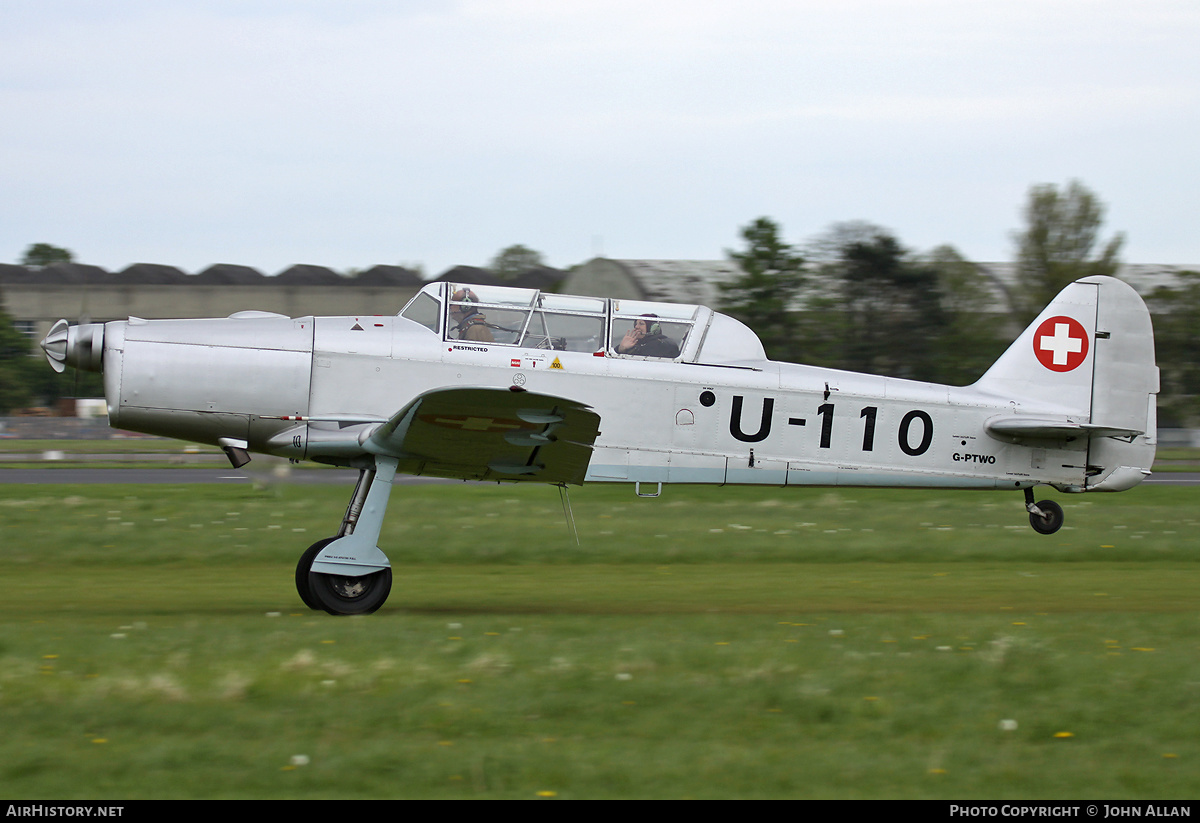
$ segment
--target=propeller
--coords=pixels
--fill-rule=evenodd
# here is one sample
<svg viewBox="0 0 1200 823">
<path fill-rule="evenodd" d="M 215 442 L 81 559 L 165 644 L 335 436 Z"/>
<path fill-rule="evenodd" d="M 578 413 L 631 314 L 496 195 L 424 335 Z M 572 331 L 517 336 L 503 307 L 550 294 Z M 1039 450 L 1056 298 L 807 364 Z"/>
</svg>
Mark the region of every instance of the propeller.
<svg viewBox="0 0 1200 823">
<path fill-rule="evenodd" d="M 42 349 L 50 366 L 58 373 L 64 373 L 66 366 L 66 357 L 69 333 L 69 323 L 64 319 L 60 319 L 55 323 L 50 331 L 40 343 Z"/>
<path fill-rule="evenodd" d="M 101 372 L 103 361 L 104 324 L 83 324 L 71 327 L 65 319 L 59 319 L 40 344 L 51 367 L 58 373 L 62 373 L 68 365 L 84 371 Z"/>
</svg>

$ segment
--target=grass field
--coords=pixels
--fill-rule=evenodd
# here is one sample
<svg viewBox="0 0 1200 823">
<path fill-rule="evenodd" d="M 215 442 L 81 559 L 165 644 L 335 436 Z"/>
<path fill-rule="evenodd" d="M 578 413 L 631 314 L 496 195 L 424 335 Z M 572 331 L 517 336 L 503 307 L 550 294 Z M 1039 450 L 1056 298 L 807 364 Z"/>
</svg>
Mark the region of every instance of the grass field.
<svg viewBox="0 0 1200 823">
<path fill-rule="evenodd" d="M 381 539 L 397 575 L 390 602 L 372 617 L 336 618 L 302 609 L 291 579 L 301 549 L 334 530 L 350 493 L 348 487 L 0 486 L 4 596 L 0 606 L 0 795 L 6 798 L 709 797 L 960 798 L 1194 798 L 1200 795 L 1200 549 L 1194 491 L 1150 486 L 1119 495 L 1061 496 L 1068 525 L 1049 538 L 1030 530 L 1019 493 L 669 488 L 659 500 L 638 500 L 627 487 L 572 490 L 579 546 L 566 528 L 556 489 L 541 487 L 454 485 L 398 488 Z"/>
</svg>

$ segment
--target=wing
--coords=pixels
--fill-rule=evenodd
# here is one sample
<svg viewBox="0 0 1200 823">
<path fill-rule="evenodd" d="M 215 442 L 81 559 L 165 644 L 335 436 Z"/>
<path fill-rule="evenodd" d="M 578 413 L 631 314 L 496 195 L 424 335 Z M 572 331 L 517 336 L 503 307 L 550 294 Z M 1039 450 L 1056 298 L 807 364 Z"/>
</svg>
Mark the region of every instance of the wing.
<svg viewBox="0 0 1200 823">
<path fill-rule="evenodd" d="M 367 451 L 400 459 L 402 472 L 478 480 L 530 480 L 539 482 L 581 484 L 587 469 L 601 417 L 584 404 L 559 397 L 505 389 L 479 388 L 437 389 L 421 395 L 372 432 L 363 444 Z"/>
</svg>

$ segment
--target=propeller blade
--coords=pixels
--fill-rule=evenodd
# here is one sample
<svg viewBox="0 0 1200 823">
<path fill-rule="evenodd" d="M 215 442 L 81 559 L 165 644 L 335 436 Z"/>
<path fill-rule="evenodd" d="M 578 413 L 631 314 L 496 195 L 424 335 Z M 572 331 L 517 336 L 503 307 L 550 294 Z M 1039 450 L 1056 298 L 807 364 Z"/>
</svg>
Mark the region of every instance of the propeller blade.
<svg viewBox="0 0 1200 823">
<path fill-rule="evenodd" d="M 50 366 L 58 373 L 64 373 L 66 366 L 69 322 L 64 319 L 60 319 L 54 325 L 50 331 L 40 343 L 42 349 Z"/>
</svg>

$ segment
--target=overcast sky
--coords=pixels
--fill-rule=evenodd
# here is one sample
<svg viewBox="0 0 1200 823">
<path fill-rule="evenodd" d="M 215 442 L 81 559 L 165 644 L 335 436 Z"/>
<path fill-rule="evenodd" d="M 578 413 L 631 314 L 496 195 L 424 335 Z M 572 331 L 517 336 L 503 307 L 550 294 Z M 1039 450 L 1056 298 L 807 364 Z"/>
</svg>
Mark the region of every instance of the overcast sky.
<svg viewBox="0 0 1200 823">
<path fill-rule="evenodd" d="M 251 265 L 271 275 L 299 262 L 345 270 L 383 263 L 421 264 L 431 277 L 456 264 L 485 265 L 499 249 L 519 242 L 544 253 L 547 264 L 563 268 L 594 257 L 718 259 L 740 243 L 738 228 L 763 214 L 779 221 L 789 242 L 802 243 L 839 221 L 866 220 L 889 228 L 910 249 L 952 244 L 974 261 L 1010 261 L 1028 187 L 1079 179 L 1108 205 L 1105 236 L 1124 231 L 1126 262 L 1200 265 L 1200 3 L 1195 0 L 724 0 L 192 0 L 0 0 L 0 262 L 16 262 L 34 241 L 66 246 L 82 261 L 117 271 L 134 262 L 166 263 L 194 273 L 218 262 Z"/>
</svg>

